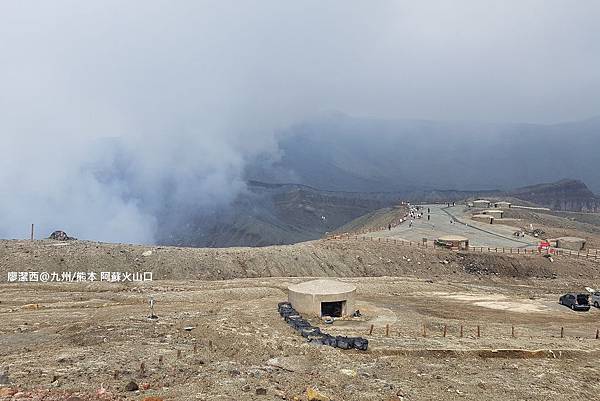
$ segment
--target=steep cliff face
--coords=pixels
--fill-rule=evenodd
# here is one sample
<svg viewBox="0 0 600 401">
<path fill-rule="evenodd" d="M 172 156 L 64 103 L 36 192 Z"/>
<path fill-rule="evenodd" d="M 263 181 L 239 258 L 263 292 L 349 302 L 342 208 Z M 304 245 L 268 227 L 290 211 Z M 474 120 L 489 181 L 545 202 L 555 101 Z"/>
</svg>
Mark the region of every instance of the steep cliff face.
<svg viewBox="0 0 600 401">
<path fill-rule="evenodd" d="M 248 182 L 248 191 L 240 195 L 232 205 L 220 209 L 212 213 L 198 213 L 185 225 L 173 227 L 168 225 L 168 221 L 163 222 L 165 228 L 163 236 L 159 238 L 159 243 L 171 245 L 203 247 L 258 246 L 289 244 L 297 242 L 317 239 L 351 221 L 374 210 L 394 205 L 403 199 L 401 193 L 369 193 L 324 191 L 302 185 L 288 184 L 271 184 L 256 182 Z"/>
<path fill-rule="evenodd" d="M 186 224 L 172 225 L 167 217 L 161 223 L 162 230 L 157 242 L 164 245 L 207 247 L 260 246 L 288 244 L 321 238 L 325 233 L 335 231 L 349 222 L 376 210 L 393 207 L 403 201 L 408 201 L 420 203 L 458 201 L 471 197 L 498 195 L 500 191 L 446 191 L 362 192 L 328 191 L 297 184 L 273 184 L 254 181 L 250 181 L 246 192 L 239 195 L 233 204 L 209 213 L 198 212 L 189 219 Z"/>
<path fill-rule="evenodd" d="M 510 196 L 557 210 L 583 212 L 600 212 L 600 197 L 596 195 L 582 182 L 578 180 L 561 180 L 561 181 L 524 187 L 509 192 Z"/>
</svg>

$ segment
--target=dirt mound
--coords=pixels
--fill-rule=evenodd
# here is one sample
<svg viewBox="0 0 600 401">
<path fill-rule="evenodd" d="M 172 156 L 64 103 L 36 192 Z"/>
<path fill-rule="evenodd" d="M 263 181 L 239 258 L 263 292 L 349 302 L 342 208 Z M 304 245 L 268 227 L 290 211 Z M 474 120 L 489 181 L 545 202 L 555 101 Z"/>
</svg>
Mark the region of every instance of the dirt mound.
<svg viewBox="0 0 600 401">
<path fill-rule="evenodd" d="M 550 278 L 556 275 L 557 271 L 554 267 L 553 263 L 540 256 L 522 257 L 513 257 L 502 254 L 498 255 L 491 253 L 465 253 L 458 254 L 457 258 L 461 263 L 466 273 L 478 275 L 492 275 L 506 277 L 522 278 L 529 277 L 543 277 Z M 568 260 L 562 260 L 560 264 L 568 263 Z"/>
<path fill-rule="evenodd" d="M 292 245 L 257 248 L 204 248 L 148 247 L 135 245 L 95 243 L 82 241 L 57 242 L 49 241 L 0 241 L 0 281 L 6 282 L 8 272 L 55 272 L 95 272 L 99 277 L 102 272 L 152 272 L 153 279 L 172 280 L 191 279 L 214 280 L 260 277 L 287 277 L 298 276 L 323 277 L 410 276 L 425 278 L 438 277 L 454 277 L 491 276 L 524 278 L 529 277 L 600 277 L 600 263 L 584 260 L 559 257 L 552 262 L 538 255 L 519 255 L 465 252 L 461 253 L 440 249 L 410 247 L 383 242 L 350 239 L 346 240 L 321 240 Z"/>
</svg>

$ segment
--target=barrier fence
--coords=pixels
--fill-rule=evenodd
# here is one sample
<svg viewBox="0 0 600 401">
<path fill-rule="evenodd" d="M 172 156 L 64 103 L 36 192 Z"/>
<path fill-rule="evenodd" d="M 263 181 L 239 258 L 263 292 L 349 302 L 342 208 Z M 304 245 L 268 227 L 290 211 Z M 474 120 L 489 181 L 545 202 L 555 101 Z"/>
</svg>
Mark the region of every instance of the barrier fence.
<svg viewBox="0 0 600 401">
<path fill-rule="evenodd" d="M 538 248 L 534 249 L 520 248 L 488 247 L 482 247 L 469 246 L 468 251 L 480 253 L 498 253 L 520 255 L 562 256 L 600 261 L 600 252 L 597 250 L 574 251 L 556 248 L 552 248 L 542 249 Z M 344 240 L 342 239 L 385 243 L 403 246 L 422 248 L 435 248 L 453 250 L 459 250 L 455 248 L 449 248 L 437 245 L 432 241 L 407 241 L 398 239 L 383 237 L 362 236 L 348 233 L 330 236 L 324 238 L 327 240 Z M 462 250 L 467 251 L 467 249 Z"/>
<path fill-rule="evenodd" d="M 520 338 L 531 339 L 538 338 L 563 339 L 567 338 L 572 339 L 600 339 L 600 328 L 590 327 L 580 327 L 576 328 L 568 327 L 561 327 L 545 328 L 510 325 L 490 324 L 468 325 L 431 323 L 423 323 L 419 326 L 408 327 L 404 326 L 401 327 L 388 325 L 375 327 L 372 323 L 365 334 L 371 337 L 407 337 L 416 338 L 420 337 L 424 338 L 428 337 L 433 338 L 482 338 L 499 339 Z"/>
<path fill-rule="evenodd" d="M 589 259 L 596 260 L 600 259 L 600 255 L 598 252 L 584 251 L 575 251 L 556 248 L 535 249 L 517 248 L 482 247 L 476 247 L 470 246 L 468 250 L 475 252 L 502 253 L 530 255 L 535 254 L 553 256 L 567 256 L 577 258 Z"/>
</svg>

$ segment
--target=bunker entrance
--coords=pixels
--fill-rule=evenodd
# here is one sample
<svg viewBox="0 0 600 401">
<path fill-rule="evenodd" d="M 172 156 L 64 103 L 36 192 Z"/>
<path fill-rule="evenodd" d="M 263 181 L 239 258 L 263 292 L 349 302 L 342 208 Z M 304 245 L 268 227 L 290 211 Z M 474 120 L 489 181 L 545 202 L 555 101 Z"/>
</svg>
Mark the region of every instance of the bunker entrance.
<svg viewBox="0 0 600 401">
<path fill-rule="evenodd" d="M 342 317 L 344 308 L 346 301 L 338 301 L 334 302 L 321 302 L 321 316 Z"/>
</svg>

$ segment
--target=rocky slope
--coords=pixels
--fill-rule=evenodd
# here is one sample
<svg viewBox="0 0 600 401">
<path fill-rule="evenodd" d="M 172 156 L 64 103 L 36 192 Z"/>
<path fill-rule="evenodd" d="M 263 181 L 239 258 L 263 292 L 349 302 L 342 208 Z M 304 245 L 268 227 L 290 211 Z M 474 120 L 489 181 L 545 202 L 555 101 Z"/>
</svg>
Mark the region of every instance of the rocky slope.
<svg viewBox="0 0 600 401">
<path fill-rule="evenodd" d="M 591 261 L 561 257 L 552 262 L 541 256 L 506 255 L 467 253 L 457 253 L 441 249 L 409 247 L 384 242 L 351 240 L 321 240 L 290 245 L 255 248 L 199 248 L 153 247 L 73 241 L 67 243 L 48 240 L 40 241 L 0 241 L 0 282 L 6 282 L 8 272 L 30 271 L 45 272 L 153 272 L 153 279 L 172 280 L 199 279 L 204 280 L 217 280 L 250 277 L 291 277 L 302 276 L 319 277 L 412 276 L 423 278 L 489 276 L 528 278 L 541 277 L 562 277 L 600 279 L 600 263 Z"/>
<path fill-rule="evenodd" d="M 191 216 L 185 224 L 180 224 L 180 219 L 171 220 L 165 215 L 161 224 L 161 230 L 157 238 L 158 243 L 164 245 L 206 247 L 255 246 L 281 245 L 319 239 L 327 233 L 354 230 L 358 226 L 372 223 L 379 227 L 390 223 L 376 218 L 383 212 L 379 209 L 385 209 L 383 215 L 403 201 L 410 201 L 414 203 L 440 203 L 485 197 L 491 199 L 507 199 L 519 204 L 531 206 L 541 205 L 559 211 L 591 212 L 600 211 L 600 198 L 593 194 L 582 182 L 574 180 L 564 180 L 555 183 L 530 186 L 511 191 L 489 190 L 481 191 L 437 190 L 408 190 L 392 192 L 363 192 L 329 191 L 298 184 L 272 184 L 254 181 L 248 182 L 248 190 L 239 196 L 232 204 L 207 213 L 203 211 L 187 211 Z"/>
<path fill-rule="evenodd" d="M 290 184 L 270 184 L 258 182 L 249 182 L 248 191 L 238 196 L 233 204 L 209 213 L 199 211 L 191 217 L 185 225 L 173 225 L 167 218 L 162 224 L 163 230 L 162 235 L 158 237 L 158 243 L 168 245 L 206 247 L 253 246 L 282 245 L 321 238 L 325 233 L 330 232 L 351 221 L 374 210 L 395 205 L 402 199 L 402 193 L 368 193 L 333 191 L 325 191 L 302 185 Z"/>
<path fill-rule="evenodd" d="M 510 196 L 550 208 L 554 210 L 563 211 L 588 212 L 600 212 L 600 197 L 596 195 L 582 182 L 578 180 L 563 180 L 556 182 L 529 186 L 520 188 L 509 192 Z"/>
</svg>

